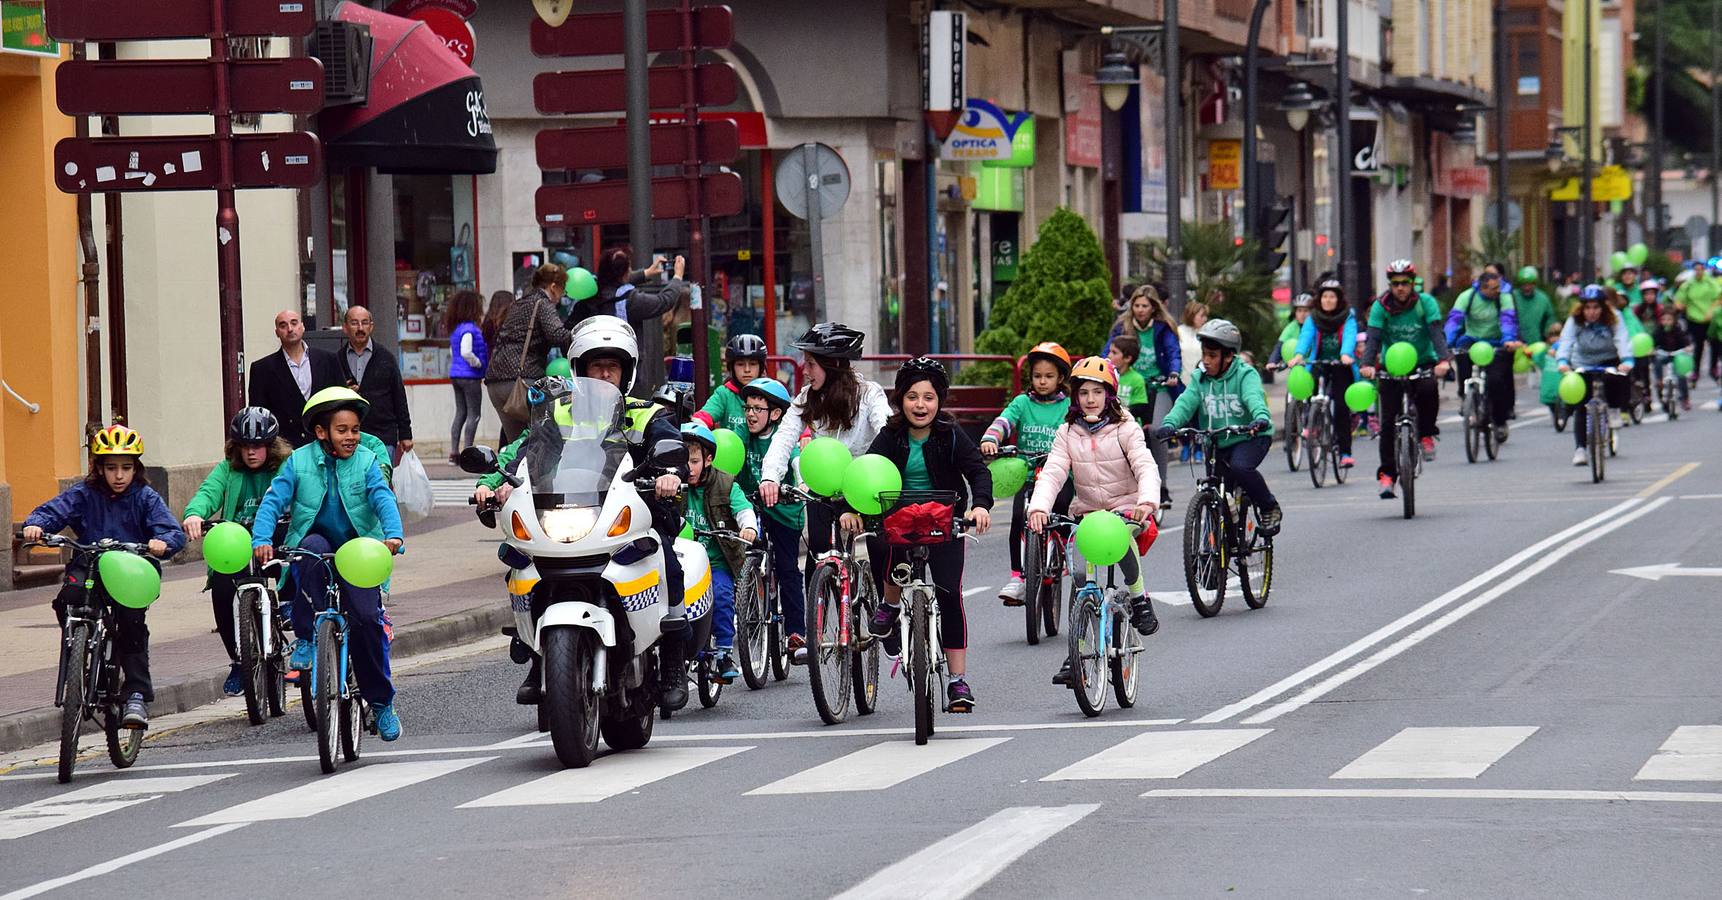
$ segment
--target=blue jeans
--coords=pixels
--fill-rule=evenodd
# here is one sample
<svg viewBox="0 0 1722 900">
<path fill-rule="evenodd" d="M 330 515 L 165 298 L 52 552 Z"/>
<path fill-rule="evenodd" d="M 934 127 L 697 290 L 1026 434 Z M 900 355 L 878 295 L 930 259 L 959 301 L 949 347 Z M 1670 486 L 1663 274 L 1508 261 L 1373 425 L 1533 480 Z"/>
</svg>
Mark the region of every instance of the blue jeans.
<svg viewBox="0 0 1722 900">
<path fill-rule="evenodd" d="M 711 584 L 714 595 L 712 630 L 715 646 L 724 649 L 733 649 L 736 630 L 734 606 L 734 577 L 722 564 L 713 564 L 710 570 Z"/>
<path fill-rule="evenodd" d="M 390 672 L 390 637 L 392 629 L 383 606 L 380 588 L 358 588 L 339 578 L 337 572 L 336 577 L 349 626 L 349 658 L 356 674 L 361 695 L 374 706 L 391 703 L 395 695 Z M 290 611 L 296 638 L 312 640 L 314 616 L 326 590 L 328 571 L 320 564 L 300 561 L 292 566 L 296 595 Z M 299 545 L 309 552 L 328 553 L 333 551 L 330 541 L 321 535 L 310 534 Z"/>
<path fill-rule="evenodd" d="M 784 523 L 767 514 L 760 516 L 772 544 L 773 561 L 784 621 L 782 632 L 785 636 L 802 634 L 805 629 L 805 587 L 800 569 L 800 530 Z"/>
</svg>

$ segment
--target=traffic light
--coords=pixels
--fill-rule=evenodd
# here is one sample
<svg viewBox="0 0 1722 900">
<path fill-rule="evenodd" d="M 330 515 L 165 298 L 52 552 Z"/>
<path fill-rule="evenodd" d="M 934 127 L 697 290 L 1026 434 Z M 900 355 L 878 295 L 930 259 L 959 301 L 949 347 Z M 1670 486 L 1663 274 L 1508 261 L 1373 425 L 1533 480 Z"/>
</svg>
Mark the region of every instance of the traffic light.
<svg viewBox="0 0 1722 900">
<path fill-rule="evenodd" d="M 1255 237 L 1259 245 L 1262 260 L 1269 271 L 1278 271 L 1286 262 L 1288 253 L 1281 249 L 1286 246 L 1291 234 L 1293 206 L 1291 197 L 1280 197 L 1262 211 L 1258 226 L 1259 230 Z"/>
</svg>

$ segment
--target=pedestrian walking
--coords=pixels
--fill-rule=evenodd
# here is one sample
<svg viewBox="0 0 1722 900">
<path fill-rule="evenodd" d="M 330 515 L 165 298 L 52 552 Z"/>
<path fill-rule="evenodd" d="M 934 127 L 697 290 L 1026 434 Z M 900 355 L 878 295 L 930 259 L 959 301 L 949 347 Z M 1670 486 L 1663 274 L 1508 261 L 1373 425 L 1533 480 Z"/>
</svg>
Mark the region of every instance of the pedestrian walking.
<svg viewBox="0 0 1722 900">
<path fill-rule="evenodd" d="M 489 360 L 488 346 L 482 329 L 483 299 L 476 291 L 459 291 L 452 297 L 445 313 L 444 330 L 449 336 L 451 353 L 449 375 L 454 392 L 455 413 L 451 428 L 449 459 L 453 463 L 463 448 L 473 444 L 482 413 L 483 380 Z"/>
</svg>

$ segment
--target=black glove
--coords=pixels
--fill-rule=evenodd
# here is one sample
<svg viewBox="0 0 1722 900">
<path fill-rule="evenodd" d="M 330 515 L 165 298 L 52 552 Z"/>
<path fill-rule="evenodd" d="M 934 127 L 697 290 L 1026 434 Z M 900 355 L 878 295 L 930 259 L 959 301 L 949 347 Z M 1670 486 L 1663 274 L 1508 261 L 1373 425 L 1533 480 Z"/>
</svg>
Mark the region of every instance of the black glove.
<svg viewBox="0 0 1722 900">
<path fill-rule="evenodd" d="M 1153 435 L 1156 440 L 1164 443 L 1170 441 L 1176 433 L 1176 429 L 1167 425 L 1162 425 L 1154 428 Z"/>
<path fill-rule="evenodd" d="M 1249 426 L 1248 431 L 1251 437 L 1257 436 L 1272 424 L 1265 420 L 1256 420 Z"/>
</svg>

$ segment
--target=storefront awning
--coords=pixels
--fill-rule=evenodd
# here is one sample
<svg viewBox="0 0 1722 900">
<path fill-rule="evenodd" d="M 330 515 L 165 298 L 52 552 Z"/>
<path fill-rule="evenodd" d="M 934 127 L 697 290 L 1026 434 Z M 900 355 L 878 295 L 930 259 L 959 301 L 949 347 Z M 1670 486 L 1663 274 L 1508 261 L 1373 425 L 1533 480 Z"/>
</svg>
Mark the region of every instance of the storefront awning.
<svg viewBox="0 0 1722 900">
<path fill-rule="evenodd" d="M 343 2 L 334 12 L 335 19 L 369 26 L 373 45 L 368 103 L 331 109 L 320 115 L 320 126 L 330 167 L 373 167 L 388 174 L 489 174 L 495 172 L 497 155 L 480 80 L 423 22 L 386 14 L 352 2 Z"/>
</svg>

